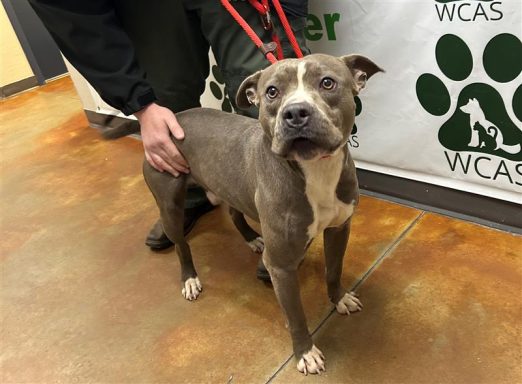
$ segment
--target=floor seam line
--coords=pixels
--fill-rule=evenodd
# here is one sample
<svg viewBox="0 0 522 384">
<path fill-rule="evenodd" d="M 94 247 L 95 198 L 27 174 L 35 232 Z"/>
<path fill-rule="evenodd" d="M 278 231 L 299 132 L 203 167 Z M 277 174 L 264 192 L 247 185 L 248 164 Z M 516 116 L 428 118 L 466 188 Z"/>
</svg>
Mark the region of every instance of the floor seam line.
<svg viewBox="0 0 522 384">
<path fill-rule="evenodd" d="M 332 308 L 331 308 L 327 315 L 323 318 L 315 328 L 310 334 L 312 337 L 332 315 L 335 311 L 335 307 L 334 307 Z M 287 365 L 294 355 L 295 354 L 291 354 L 268 380 L 265 384 L 269 384 L 282 370 Z"/>
<path fill-rule="evenodd" d="M 283 363 L 270 377 L 265 383 L 266 384 L 268 384 L 272 382 L 275 378 L 287 365 L 290 361 L 294 355 L 292 353 Z"/>
<path fill-rule="evenodd" d="M 406 236 L 426 213 L 426 211 L 422 211 L 407 227 L 399 236 L 383 253 L 372 265 L 360 279 L 355 283 L 351 289 L 353 291 L 357 290 L 362 283 L 364 283 L 372 273 L 382 262 L 388 255 L 392 253 L 402 241 Z"/>
</svg>

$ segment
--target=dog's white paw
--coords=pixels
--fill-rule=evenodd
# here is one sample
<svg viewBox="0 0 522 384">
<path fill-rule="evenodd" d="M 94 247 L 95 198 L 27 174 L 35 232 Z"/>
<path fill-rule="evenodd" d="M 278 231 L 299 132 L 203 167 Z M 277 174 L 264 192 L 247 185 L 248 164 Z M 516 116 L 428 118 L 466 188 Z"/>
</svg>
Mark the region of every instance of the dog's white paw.
<svg viewBox="0 0 522 384">
<path fill-rule="evenodd" d="M 341 314 L 350 314 L 350 312 L 362 311 L 363 306 L 356 293 L 355 292 L 345 293 L 345 294 L 339 301 L 336 305 L 336 310 Z"/>
<path fill-rule="evenodd" d="M 190 278 L 185 281 L 184 286 L 182 289 L 182 294 L 184 298 L 190 301 L 197 299 L 197 298 L 202 290 L 202 286 L 198 277 L 194 277 L 196 278 Z"/>
<path fill-rule="evenodd" d="M 264 250 L 264 241 L 262 237 L 257 237 L 257 238 L 249 242 L 247 242 L 247 245 L 251 248 L 253 252 L 258 253 L 262 253 Z"/>
<path fill-rule="evenodd" d="M 297 370 L 306 375 L 309 373 L 314 374 L 319 374 L 325 370 L 325 359 L 323 354 L 314 344 L 311 350 L 305 353 L 297 363 Z"/>
</svg>

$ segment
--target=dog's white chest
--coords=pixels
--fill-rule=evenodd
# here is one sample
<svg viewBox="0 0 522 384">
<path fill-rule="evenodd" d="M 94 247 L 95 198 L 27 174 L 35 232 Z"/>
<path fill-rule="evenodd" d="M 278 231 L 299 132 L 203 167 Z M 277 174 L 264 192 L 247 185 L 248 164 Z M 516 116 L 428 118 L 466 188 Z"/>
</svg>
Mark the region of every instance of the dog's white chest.
<svg viewBox="0 0 522 384">
<path fill-rule="evenodd" d="M 335 227 L 342 224 L 351 217 L 354 211 L 354 201 L 350 204 L 345 204 L 337 198 L 336 191 L 339 181 L 343 165 L 343 153 L 340 151 L 330 158 L 321 160 L 301 163 L 306 182 L 306 194 L 313 211 L 313 221 L 308 228 L 308 235 L 310 240 L 329 227 Z"/>
</svg>

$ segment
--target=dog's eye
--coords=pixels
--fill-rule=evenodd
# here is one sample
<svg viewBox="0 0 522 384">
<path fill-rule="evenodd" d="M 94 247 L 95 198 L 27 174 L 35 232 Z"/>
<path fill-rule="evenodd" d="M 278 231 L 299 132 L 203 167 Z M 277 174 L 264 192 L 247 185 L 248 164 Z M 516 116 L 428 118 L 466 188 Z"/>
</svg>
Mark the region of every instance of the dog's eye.
<svg viewBox="0 0 522 384">
<path fill-rule="evenodd" d="M 328 77 L 326 77 L 321 80 L 321 88 L 325 89 L 326 90 L 331 90 L 335 88 L 336 84 L 336 82 L 332 79 Z"/>
<path fill-rule="evenodd" d="M 266 95 L 269 99 L 273 100 L 274 99 L 279 95 L 279 91 L 276 87 L 272 86 L 269 86 L 266 91 Z"/>
</svg>

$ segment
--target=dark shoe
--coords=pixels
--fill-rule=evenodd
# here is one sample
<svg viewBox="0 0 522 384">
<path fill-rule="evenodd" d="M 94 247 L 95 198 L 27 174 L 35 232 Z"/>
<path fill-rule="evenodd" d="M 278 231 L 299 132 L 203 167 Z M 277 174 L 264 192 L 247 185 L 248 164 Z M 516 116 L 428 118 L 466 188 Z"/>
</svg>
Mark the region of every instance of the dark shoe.
<svg viewBox="0 0 522 384">
<path fill-rule="evenodd" d="M 174 244 L 167 238 L 164 232 L 161 219 L 158 219 L 152 228 L 147 236 L 145 243 L 148 246 L 153 250 L 162 250 L 168 248 Z"/>
<path fill-rule="evenodd" d="M 256 271 L 256 277 L 260 280 L 264 282 L 271 283 L 271 279 L 269 273 L 266 268 L 262 260 L 262 258 L 260 258 Z"/>
<path fill-rule="evenodd" d="M 146 239 L 145 244 L 155 251 L 168 248 L 175 244 L 169 240 L 163 230 L 161 219 L 158 219 L 149 233 Z M 200 217 L 215 208 L 209 201 L 203 204 L 192 208 L 185 209 L 184 230 L 184 234 L 187 235 L 193 228 Z"/>
<path fill-rule="evenodd" d="M 272 283 L 271 278 L 261 258 L 260 257 L 256 271 L 256 277 L 260 280 L 267 283 Z M 300 262 L 299 267 L 303 264 L 304 260 L 304 259 Z"/>
</svg>

